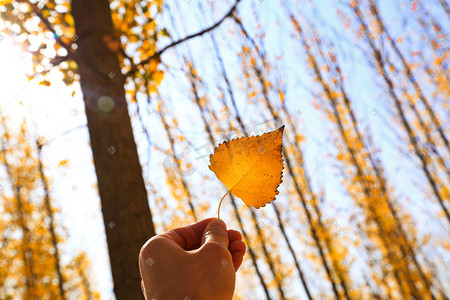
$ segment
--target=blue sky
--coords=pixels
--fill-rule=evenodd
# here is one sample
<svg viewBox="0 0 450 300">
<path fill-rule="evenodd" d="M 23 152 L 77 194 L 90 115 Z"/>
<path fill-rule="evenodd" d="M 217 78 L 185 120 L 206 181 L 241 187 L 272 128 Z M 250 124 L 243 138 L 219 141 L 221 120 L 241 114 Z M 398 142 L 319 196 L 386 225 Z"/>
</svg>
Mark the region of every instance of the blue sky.
<svg viewBox="0 0 450 300">
<path fill-rule="evenodd" d="M 104 299 L 112 298 L 112 286 L 99 201 L 95 186 L 95 176 L 89 144 L 81 92 L 77 84 L 69 88 L 64 85 L 58 72 L 52 71 L 49 76 L 51 87 L 40 86 L 37 79 L 28 82 L 25 74 L 30 71 L 31 63 L 18 46 L 14 45 L 12 38 L 4 35 L 0 43 L 0 89 L 2 93 L 0 104 L 3 113 L 18 126 L 23 116 L 37 124 L 36 132 L 50 141 L 44 148 L 44 161 L 52 181 L 53 198 L 62 211 L 60 218 L 70 235 L 64 249 L 69 254 L 81 249 L 88 251 L 93 265 L 94 277 Z M 306 135 L 304 147 L 308 170 L 316 190 L 323 188 L 327 196 L 326 215 L 335 218 L 341 228 L 349 227 L 348 218 L 354 207 L 341 182 L 339 165 L 333 159 L 335 150 L 333 130 L 323 113 L 316 110 L 312 105 L 316 92 L 309 71 L 305 66 L 303 54 L 281 5 L 274 0 L 250 1 L 243 0 L 238 11 L 250 32 L 255 33 L 259 30 L 251 11 L 256 10 L 262 29 L 267 33 L 264 42 L 270 59 L 277 64 L 277 71 L 287 86 L 286 101 L 300 132 Z M 437 207 L 428 205 L 423 199 L 427 187 L 422 175 L 399 148 L 406 147 L 397 141 L 399 128 L 391 118 L 390 102 L 382 98 L 382 84 L 373 78 L 373 74 L 352 32 L 344 29 L 336 15 L 337 8 L 345 10 L 348 0 L 315 2 L 316 10 L 310 2 L 298 1 L 299 9 L 323 31 L 335 38 L 337 54 L 344 67 L 342 74 L 348 81 L 349 92 L 352 96 L 359 121 L 370 129 L 384 164 L 400 199 L 409 198 L 411 211 L 417 220 L 429 220 L 422 227 L 439 235 L 446 231 L 438 221 L 430 222 L 430 217 L 438 212 Z M 160 87 L 161 97 L 166 100 L 169 115 L 178 117 L 179 130 L 192 145 L 180 143 L 177 150 L 180 154 L 185 153 L 185 160 L 193 163 L 193 175 L 188 178 L 191 186 L 200 186 L 205 175 L 210 179 L 206 185 L 194 192 L 197 200 L 208 196 L 211 206 L 209 217 L 213 216 L 224 189 L 208 169 L 207 149 L 211 150 L 196 108 L 189 102 L 188 87 L 178 54 L 192 55 L 196 66 L 204 81 L 214 107 L 221 107 L 216 88 L 216 61 L 210 38 L 206 36 L 191 41 L 165 53 L 163 59 L 170 72 Z M 174 38 L 198 31 L 221 17 L 230 7 L 229 1 L 214 3 L 214 17 L 201 13 L 200 4 L 209 12 L 209 4 L 205 1 L 192 0 L 188 1 L 167 1 L 180 36 L 172 31 L 173 26 L 169 12 L 160 17 L 160 24 L 168 28 Z M 169 158 L 154 149 L 148 157 L 148 144 L 135 117 L 133 122 L 146 182 L 159 189 L 160 194 L 170 196 L 164 179 L 162 165 Z M 235 54 L 240 41 L 233 32 L 236 28 L 231 21 L 225 21 L 214 33 L 222 53 L 235 90 L 240 90 L 239 63 Z M 406 1 L 399 4 L 384 0 L 379 2 L 382 14 L 393 36 L 412 36 L 412 47 L 420 47 L 419 39 L 414 37 L 415 28 L 401 25 L 398 12 L 410 11 L 410 2 Z M 265 122 L 267 129 L 272 129 L 274 125 L 270 118 L 255 106 L 248 106 L 245 93 L 238 93 L 238 105 L 249 127 Z M 154 106 L 144 115 L 144 122 L 151 131 L 152 144 L 164 149 L 169 147 Z M 266 223 L 275 226 L 272 210 L 264 209 Z M 70 159 L 69 167 L 57 167 L 62 159 Z M 295 243 L 301 257 L 306 256 L 303 245 Z M 289 201 L 282 193 L 277 201 L 282 205 Z M 228 204 L 224 203 L 224 217 L 230 211 Z M 134 103 L 130 107 L 130 115 L 136 114 Z M 304 224 L 299 224 L 299 231 L 308 231 Z M 303 293 L 295 288 L 293 282 L 292 293 Z M 439 10 L 430 4 L 429 9 L 433 12 Z M 229 213 L 228 221 L 236 227 Z M 150 205 L 154 207 L 154 199 L 150 196 Z M 285 182 L 281 189 L 289 189 Z M 278 56 L 283 58 L 279 61 L 274 58 Z M 309 268 L 307 260 L 304 265 Z"/>
</svg>

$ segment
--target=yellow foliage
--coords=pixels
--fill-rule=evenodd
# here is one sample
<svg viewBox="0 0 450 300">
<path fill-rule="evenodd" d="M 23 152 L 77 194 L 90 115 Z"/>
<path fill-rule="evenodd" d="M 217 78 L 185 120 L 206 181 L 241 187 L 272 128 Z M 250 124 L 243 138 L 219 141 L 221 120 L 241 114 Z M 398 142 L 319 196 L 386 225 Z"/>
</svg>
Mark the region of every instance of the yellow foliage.
<svg viewBox="0 0 450 300">
<path fill-rule="evenodd" d="M 69 272 L 66 265 L 60 260 L 61 252 L 57 258 L 54 251 L 62 249 L 61 245 L 65 242 L 65 238 L 59 234 L 60 226 L 55 216 L 59 213 L 59 209 L 55 209 L 52 205 L 53 202 L 49 194 L 50 182 L 40 170 L 45 171 L 45 167 L 37 155 L 35 146 L 30 145 L 26 137 L 29 133 L 25 123 L 21 125 L 19 132 L 11 130 L 7 125 L 7 119 L 3 117 L 1 121 L 0 150 L 0 169 L 6 169 L 6 178 L 2 178 L 0 186 L 0 195 L 7 186 L 11 193 L 10 197 L 0 197 L 0 229 L 2 233 L 2 247 L 0 247 L 0 298 L 13 299 L 32 299 L 43 298 L 59 299 L 61 294 L 58 283 L 59 279 L 58 272 L 61 273 L 66 296 L 74 296 L 85 290 L 80 283 L 76 283 L 79 277 Z M 63 159 L 59 165 L 67 165 L 68 161 Z M 88 283 L 90 279 L 87 273 L 84 282 Z M 8 220 L 7 224 L 3 224 L 3 220 Z M 49 220 L 53 221 L 50 227 Z M 3 264 L 6 259 L 8 264 Z M 56 244 L 52 241 L 54 237 Z"/>
<path fill-rule="evenodd" d="M 285 97 L 284 93 L 280 91 L 279 94 L 279 98 L 282 103 L 284 103 L 285 99 Z"/>
<path fill-rule="evenodd" d="M 283 160 L 281 155 L 282 145 L 282 141 L 284 126 L 276 130 L 259 136 L 245 137 L 222 143 L 218 146 L 210 157 L 210 168 L 222 182 L 232 194 L 242 199 L 247 206 L 253 206 L 257 208 L 264 206 L 272 201 L 278 193 L 277 189 L 282 181 Z"/>
<path fill-rule="evenodd" d="M 159 85 L 163 79 L 164 77 L 164 72 L 158 70 L 153 73 L 153 79 L 156 85 Z"/>
<path fill-rule="evenodd" d="M 68 165 L 69 162 L 68 159 L 63 159 L 65 160 L 61 160 L 58 164 L 59 167 L 63 167 Z"/>
</svg>

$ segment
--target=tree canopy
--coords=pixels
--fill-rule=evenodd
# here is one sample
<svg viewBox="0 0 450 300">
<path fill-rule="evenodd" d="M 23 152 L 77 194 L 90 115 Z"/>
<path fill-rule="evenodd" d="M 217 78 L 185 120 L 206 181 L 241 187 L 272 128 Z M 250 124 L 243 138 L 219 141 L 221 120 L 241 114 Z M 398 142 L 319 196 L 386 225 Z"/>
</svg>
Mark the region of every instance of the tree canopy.
<svg viewBox="0 0 450 300">
<path fill-rule="evenodd" d="M 446 1 L 331 1 L 326 3 L 310 1 L 204 1 L 0 0 L 0 50 L 23 63 L 23 67 L 8 65 L 0 71 L 7 92 L 0 102 L 0 228 L 1 234 L 0 299 L 47 297 L 54 299 L 115 297 L 119 299 L 142 298 L 137 261 L 139 249 L 152 235 L 217 214 L 217 205 L 227 190 L 208 169 L 209 156 L 217 144 L 237 137 L 257 135 L 285 126 L 283 142 L 284 181 L 275 200 L 262 209 L 247 208 L 230 192 L 221 207 L 221 218 L 242 233 L 248 250 L 237 278 L 236 299 L 449 299 L 449 278 L 450 179 L 448 42 L 450 9 Z M 78 205 L 88 219 L 95 215 L 98 237 L 88 221 L 70 222 Z M 82 235 L 89 243 L 70 246 Z M 99 255 L 93 249 L 100 249 L 102 260 L 91 259 Z M 106 276 L 96 276 L 101 268 Z"/>
</svg>

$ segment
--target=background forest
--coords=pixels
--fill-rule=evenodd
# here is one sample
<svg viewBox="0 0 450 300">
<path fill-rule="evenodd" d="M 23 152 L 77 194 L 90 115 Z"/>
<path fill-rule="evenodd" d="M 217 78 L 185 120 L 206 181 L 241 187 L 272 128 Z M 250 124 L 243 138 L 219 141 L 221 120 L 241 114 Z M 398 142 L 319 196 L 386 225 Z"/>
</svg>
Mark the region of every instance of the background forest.
<svg viewBox="0 0 450 300">
<path fill-rule="evenodd" d="M 208 168 L 209 157 L 217 143 L 237 137 L 261 134 L 285 124 L 283 181 L 276 201 L 262 209 L 247 208 L 239 199 L 228 196 L 221 207 L 221 219 L 242 233 L 248 250 L 237 276 L 235 299 L 450 299 L 450 216 L 449 75 L 450 7 L 446 0 L 301 1 L 267 0 L 215 1 L 188 0 L 180 1 L 0 0 L 0 278 L 0 299 L 142 299 L 136 260 L 141 245 L 154 234 L 217 215 L 217 206 L 226 189 Z"/>
</svg>

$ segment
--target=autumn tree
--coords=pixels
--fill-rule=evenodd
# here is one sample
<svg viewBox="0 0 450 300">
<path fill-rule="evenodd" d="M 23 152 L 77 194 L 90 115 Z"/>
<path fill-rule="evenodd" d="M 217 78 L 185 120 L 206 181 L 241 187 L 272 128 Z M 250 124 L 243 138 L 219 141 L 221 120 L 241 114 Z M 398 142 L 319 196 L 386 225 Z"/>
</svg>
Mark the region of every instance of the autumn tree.
<svg viewBox="0 0 450 300">
<path fill-rule="evenodd" d="M 70 266 L 62 261 L 61 256 L 65 238 L 61 232 L 62 227 L 57 217 L 61 213 L 55 207 L 50 190 L 51 184 L 45 173 L 45 167 L 40 153 L 42 145 L 31 139 L 26 123 L 22 123 L 19 131 L 14 130 L 11 122 L 2 116 L 1 123 L 1 144 L 0 161 L 2 168 L 1 193 L 2 197 L 0 202 L 2 214 L 1 221 L 2 226 L 1 269 L 0 279 L 2 283 L 0 293 L 2 299 L 13 299 L 18 298 L 29 299 L 49 297 L 56 299 L 68 299 L 76 295 L 85 294 L 84 284 L 88 284 L 91 295 L 88 299 L 99 299 L 99 293 L 95 291 L 92 277 L 85 273 L 90 264 L 90 261 L 82 251 L 84 265 L 71 267 L 77 274 L 71 274 L 69 270 Z"/>
<path fill-rule="evenodd" d="M 416 1 L 335 1 L 331 3 L 276 1 L 240 1 L 227 3 L 183 1 L 127 2 L 118 1 L 28 2 L 23 0 L 16 2 L 5 1 L 5 8 L 0 9 L 7 31 L 33 55 L 35 71 L 44 85 L 52 84 L 45 76 L 55 65 L 67 84 L 80 83 L 83 93 L 116 294 L 117 299 L 140 298 L 136 259 L 138 249 L 152 234 L 217 214 L 217 202 L 227 191 L 208 170 L 209 156 L 218 143 L 238 137 L 258 135 L 285 124 L 283 183 L 276 201 L 260 210 L 246 208 L 230 193 L 224 200 L 220 215 L 230 226 L 241 230 L 249 253 L 238 275 L 236 299 L 268 298 L 273 299 L 307 298 L 362 299 L 445 299 L 449 297 L 448 265 L 449 158 L 447 120 L 449 87 L 446 61 L 450 52 L 446 49 L 448 5 L 440 0 L 423 3 Z M 77 256 L 57 277 L 60 282 L 76 277 L 79 296 L 93 297 L 84 253 Z M 47 195 L 51 195 L 51 188 L 37 163 L 34 168 Z M 0 228 L 5 228 L 1 243 L 9 245 L 11 238 L 6 220 L 1 219 Z M 36 266 L 23 255 L 23 271 L 34 272 Z M 22 290 L 37 283 L 40 275 L 21 283 Z M 8 272 L 8 260 L 0 264 L 0 277 Z M 21 244 L 33 243 L 34 236 L 23 235 Z M 50 290 L 62 294 L 57 280 Z M 59 269 L 54 251 L 52 261 L 53 269 Z M 48 48 L 53 49 L 54 56 L 43 56 Z M 55 244 L 50 233 L 47 245 Z M 46 143 L 38 139 L 37 150 Z M 46 216 L 52 212 L 43 205 Z M 24 233 L 31 226 L 25 222 Z"/>
<path fill-rule="evenodd" d="M 157 60 L 164 50 L 156 51 L 155 44 L 159 35 L 164 33 L 161 28 L 157 28 L 154 19 L 155 8 L 158 13 L 162 8 L 162 2 L 144 3 L 111 3 L 99 0 L 64 2 L 47 1 L 38 3 L 30 1 L 5 1 L 1 18 L 8 20 L 5 27 L 11 33 L 17 33 L 22 37 L 24 45 L 30 51 L 34 51 L 35 72 L 33 76 L 44 74 L 64 61 L 60 68 L 66 77 L 65 80 L 69 85 L 79 78 L 85 101 L 85 108 L 91 145 L 93 154 L 112 270 L 116 297 L 120 299 L 142 297 L 139 281 L 138 267 L 135 261 L 140 248 L 155 232 L 148 203 L 147 194 L 129 116 L 124 86 L 128 77 L 134 77 L 146 68 L 149 62 Z M 159 83 L 160 74 L 155 68 L 146 74 L 155 86 Z M 38 50 L 52 46 L 56 53 L 53 57 L 47 57 Z M 33 50 L 32 36 L 39 36 L 42 42 L 37 50 Z M 139 46 L 140 57 L 135 53 L 128 55 L 129 47 Z M 228 16 L 236 8 L 236 3 L 224 18 Z M 212 30 L 221 23 L 219 22 L 206 30 Z M 37 27 L 29 24 L 36 21 L 40 23 Z M 19 25 L 19 32 L 15 32 L 15 25 Z M 46 33 L 51 33 L 53 38 L 47 38 Z M 141 61 L 134 64 L 135 56 Z M 180 40 L 171 47 L 185 40 Z"/>
</svg>

